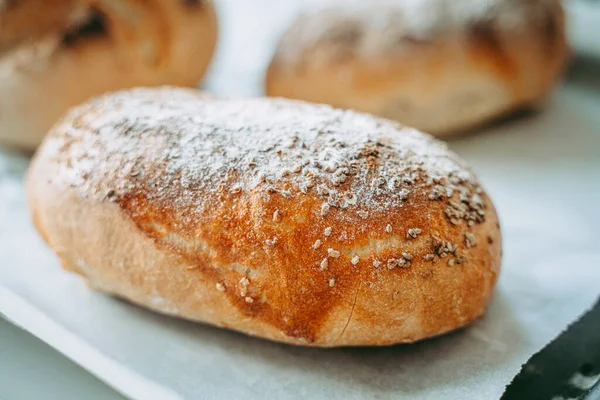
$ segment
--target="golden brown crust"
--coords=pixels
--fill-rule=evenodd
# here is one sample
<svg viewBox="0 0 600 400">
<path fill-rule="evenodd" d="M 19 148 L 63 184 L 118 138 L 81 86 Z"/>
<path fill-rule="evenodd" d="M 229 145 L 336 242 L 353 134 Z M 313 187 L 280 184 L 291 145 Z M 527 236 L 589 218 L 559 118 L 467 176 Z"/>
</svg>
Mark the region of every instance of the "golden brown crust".
<svg viewBox="0 0 600 400">
<path fill-rule="evenodd" d="M 218 100 L 180 89 L 138 89 L 97 99 L 72 111 L 49 135 L 33 161 L 28 180 L 30 208 L 36 226 L 61 259 L 64 266 L 85 276 L 91 285 L 156 310 L 288 343 L 318 346 L 377 345 L 414 341 L 461 327 L 483 313 L 500 269 L 501 237 L 494 208 L 468 167 L 442 144 L 425 135 L 383 119 L 306 103 L 274 99 Z"/>
<path fill-rule="evenodd" d="M 36 7 L 37 0 L 21 0 L 14 8 L 5 10 L 3 17 L 30 16 L 25 25 L 18 24 L 15 18 L 3 28 L 13 33 L 1 45 L 12 50 L 0 54 L 0 107 L 3 111 L 0 117 L 0 139 L 2 143 L 27 149 L 34 149 L 54 122 L 71 107 L 104 92 L 139 86 L 153 86 L 167 84 L 183 86 L 195 86 L 203 76 L 211 59 L 217 36 L 217 21 L 212 1 L 158 0 L 62 0 L 52 0 L 62 7 L 52 8 L 53 1 L 46 6 L 53 10 L 46 15 L 44 7 Z"/>
<path fill-rule="evenodd" d="M 25 43 L 42 39 L 45 36 L 60 30 L 69 25 L 73 16 L 77 11 L 76 4 L 78 0 L 17 0 L 6 3 L 0 3 L 0 55 L 5 52 Z"/>
<path fill-rule="evenodd" d="M 473 1 L 431 0 L 412 2 L 397 0 L 379 0 L 374 2 L 358 2 L 326 7 L 301 15 L 282 37 L 269 67 L 266 78 L 266 94 L 326 103 L 339 107 L 357 109 L 397 120 L 439 136 L 471 128 L 512 110 L 537 104 L 551 89 L 563 70 L 568 55 L 562 6 L 559 0 L 497 0 L 482 2 Z"/>
</svg>

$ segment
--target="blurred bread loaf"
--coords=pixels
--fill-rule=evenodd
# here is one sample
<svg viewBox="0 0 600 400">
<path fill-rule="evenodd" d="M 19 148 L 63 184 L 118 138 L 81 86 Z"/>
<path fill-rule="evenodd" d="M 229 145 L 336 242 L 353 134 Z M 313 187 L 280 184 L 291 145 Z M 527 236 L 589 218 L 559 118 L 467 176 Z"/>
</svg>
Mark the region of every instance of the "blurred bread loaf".
<svg viewBox="0 0 600 400">
<path fill-rule="evenodd" d="M 313 346 L 380 345 L 414 341 L 454 330 L 482 315 L 499 274 L 501 255 L 501 237 L 495 208 L 469 167 L 442 143 L 415 130 L 365 114 L 285 99 L 224 100 L 207 97 L 191 90 L 162 88 L 127 91 L 98 98 L 71 111 L 48 135 L 32 162 L 27 184 L 30 211 L 36 226 L 65 268 L 82 275 L 92 287 L 164 313 L 235 330 L 276 341 Z"/>
<path fill-rule="evenodd" d="M 195 86 L 203 76 L 211 59 L 217 36 L 217 21 L 212 2 L 208 0 L 22 0 L 6 3 L 0 10 L 0 143 L 25 149 L 34 149 L 53 123 L 71 107 L 102 93 L 124 88 L 170 84 L 185 86 Z"/>
<path fill-rule="evenodd" d="M 300 99 L 368 112 L 393 119 L 433 134 L 441 136 L 478 126 L 507 112 L 536 105 L 550 92 L 563 70 L 568 53 L 565 32 L 563 9 L 559 0 L 419 0 L 378 0 L 370 1 L 346 0 L 308 11 L 299 16 L 281 38 L 266 75 L 266 91 L 268 95 Z"/>
</svg>

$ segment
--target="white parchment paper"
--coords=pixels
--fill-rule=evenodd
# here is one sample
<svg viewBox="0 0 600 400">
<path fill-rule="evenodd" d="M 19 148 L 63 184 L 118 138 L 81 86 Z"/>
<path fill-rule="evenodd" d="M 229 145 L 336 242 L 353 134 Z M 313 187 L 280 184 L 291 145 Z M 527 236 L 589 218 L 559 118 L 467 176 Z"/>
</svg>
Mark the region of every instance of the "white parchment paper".
<svg viewBox="0 0 600 400">
<path fill-rule="evenodd" d="M 137 399 L 415 399 L 497 399 L 525 361 L 593 303 L 600 291 L 600 79 L 581 81 L 575 75 L 553 98 L 543 112 L 500 124 L 479 134 L 453 139 L 449 145 L 473 165 L 498 208 L 504 236 L 504 262 L 500 281 L 486 316 L 468 328 L 449 335 L 415 344 L 382 348 L 310 349 L 276 344 L 227 331 L 161 316 L 89 290 L 79 278 L 61 270 L 53 253 L 40 241 L 28 218 L 22 180 L 29 160 L 25 155 L 0 151 L 0 312 L 67 355 L 128 396 Z M 262 73 L 276 36 L 297 7 L 296 1 L 227 1 L 221 3 L 222 30 L 221 47 L 207 87 L 220 94 L 251 95 L 260 93 Z"/>
</svg>

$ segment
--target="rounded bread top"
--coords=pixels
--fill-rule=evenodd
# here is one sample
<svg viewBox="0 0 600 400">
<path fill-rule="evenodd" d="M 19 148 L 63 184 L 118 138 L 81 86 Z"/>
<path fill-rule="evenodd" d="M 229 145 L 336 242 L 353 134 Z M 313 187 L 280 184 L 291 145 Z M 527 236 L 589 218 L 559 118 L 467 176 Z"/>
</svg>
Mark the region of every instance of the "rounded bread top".
<svg viewBox="0 0 600 400">
<path fill-rule="evenodd" d="M 320 60 L 345 60 L 350 57 L 372 61 L 371 57 L 409 56 L 416 46 L 438 45 L 453 41 L 460 45 L 460 41 L 471 36 L 484 36 L 493 40 L 496 35 L 507 35 L 515 37 L 524 32 L 539 35 L 541 41 L 551 43 L 561 34 L 562 7 L 559 0 L 389 0 L 364 1 L 353 0 L 343 3 L 331 1 L 306 11 L 299 16 L 283 36 L 275 54 L 275 60 L 296 63 L 315 51 L 323 51 Z"/>
</svg>

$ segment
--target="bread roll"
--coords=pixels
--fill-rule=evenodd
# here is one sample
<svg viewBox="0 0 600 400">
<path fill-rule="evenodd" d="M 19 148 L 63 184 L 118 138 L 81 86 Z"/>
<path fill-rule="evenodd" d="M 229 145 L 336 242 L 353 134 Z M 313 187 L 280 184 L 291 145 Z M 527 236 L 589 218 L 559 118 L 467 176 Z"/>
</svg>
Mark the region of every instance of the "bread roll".
<svg viewBox="0 0 600 400">
<path fill-rule="evenodd" d="M 82 275 L 92 287 L 164 313 L 235 330 L 276 341 L 309 346 L 383 345 L 420 340 L 464 326 L 483 314 L 500 269 L 501 237 L 495 209 L 470 169 L 440 141 L 391 121 L 327 106 L 280 99 L 223 100 L 206 97 L 191 90 L 162 88 L 136 90 L 107 95 L 74 109 L 54 127 L 35 156 L 28 177 L 28 197 L 33 222 L 67 269 Z"/>
<path fill-rule="evenodd" d="M 71 107 L 102 93 L 123 88 L 169 84 L 194 87 L 204 74 L 212 55 L 217 35 L 216 15 L 211 1 L 203 0 L 23 0 L 16 2 L 9 2 L 0 12 L 0 143 L 25 149 L 34 149 L 51 126 Z"/>
<path fill-rule="evenodd" d="M 559 0 L 423 0 L 419 1 L 378 0 L 374 1 L 347 1 L 301 14 L 283 36 L 271 61 L 266 78 L 266 91 L 269 96 L 280 96 L 324 103 L 368 112 L 396 120 L 438 136 L 442 136 L 476 127 L 507 112 L 536 105 L 547 95 L 563 70 L 567 56 L 563 10 Z"/>
</svg>

